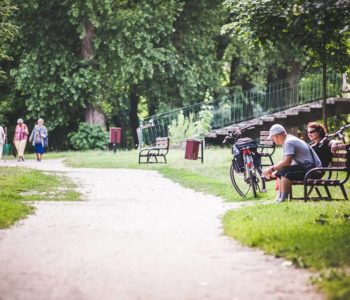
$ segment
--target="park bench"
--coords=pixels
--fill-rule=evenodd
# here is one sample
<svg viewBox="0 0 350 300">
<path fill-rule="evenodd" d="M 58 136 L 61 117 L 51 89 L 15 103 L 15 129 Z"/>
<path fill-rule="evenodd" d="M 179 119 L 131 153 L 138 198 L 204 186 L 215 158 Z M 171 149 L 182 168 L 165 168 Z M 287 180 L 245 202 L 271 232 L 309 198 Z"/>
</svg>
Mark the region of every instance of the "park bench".
<svg viewBox="0 0 350 300">
<path fill-rule="evenodd" d="M 260 136 L 257 150 L 260 155 L 261 155 L 262 161 L 262 166 L 270 166 L 274 165 L 274 163 L 272 157 L 275 151 L 275 143 L 271 140 L 268 139 L 269 133 L 269 131 L 260 131 Z M 270 162 L 264 162 L 263 158 L 268 158 Z"/>
<path fill-rule="evenodd" d="M 156 140 L 155 145 L 151 147 L 147 148 L 141 149 L 139 153 L 139 164 L 144 163 L 159 163 L 158 158 L 162 157 L 164 161 L 164 163 L 167 163 L 166 156 L 168 154 L 170 141 L 169 137 L 157 137 Z M 142 157 L 146 159 L 143 161 Z"/>
<path fill-rule="evenodd" d="M 292 181 L 292 187 L 296 185 L 303 185 L 303 197 L 293 197 L 292 191 L 291 189 L 290 199 L 303 200 L 305 201 L 310 200 L 340 200 L 332 197 L 331 191 L 329 187 L 339 187 L 343 195 L 344 199 L 349 200 L 346 190 L 344 186 L 349 179 L 350 175 L 350 171 L 348 167 L 347 168 L 346 152 L 344 149 L 333 154 L 332 161 L 329 167 L 322 167 L 314 168 L 307 172 L 305 176 L 303 181 Z M 311 197 L 311 193 L 315 190 L 317 197 Z M 312 177 L 320 177 L 323 173 L 323 176 L 319 179 L 312 179 Z M 325 197 L 321 192 L 321 188 L 325 190 Z"/>
</svg>

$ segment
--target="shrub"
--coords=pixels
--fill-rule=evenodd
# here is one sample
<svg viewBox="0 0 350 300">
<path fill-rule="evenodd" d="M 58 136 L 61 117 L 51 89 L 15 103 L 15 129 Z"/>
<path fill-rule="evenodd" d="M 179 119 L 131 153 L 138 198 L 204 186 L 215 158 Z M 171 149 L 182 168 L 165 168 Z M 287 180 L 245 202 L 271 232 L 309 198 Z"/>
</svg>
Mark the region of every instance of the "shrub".
<svg viewBox="0 0 350 300">
<path fill-rule="evenodd" d="M 73 148 L 77 150 L 103 149 L 105 149 L 108 141 L 108 134 L 101 126 L 97 125 L 90 125 L 86 123 L 79 123 L 79 127 L 77 132 L 74 132 L 69 135 L 70 142 Z"/>
<path fill-rule="evenodd" d="M 173 143 L 178 143 L 188 138 L 203 138 L 205 134 L 209 131 L 211 127 L 211 123 L 213 119 L 213 114 L 211 111 L 211 106 L 203 105 L 201 110 L 197 115 L 198 120 L 194 121 L 195 118 L 193 113 L 190 113 L 189 117 L 185 117 L 182 111 L 179 114 L 177 120 L 173 120 L 172 123 L 168 128 L 169 132 L 169 136 L 170 136 Z"/>
</svg>

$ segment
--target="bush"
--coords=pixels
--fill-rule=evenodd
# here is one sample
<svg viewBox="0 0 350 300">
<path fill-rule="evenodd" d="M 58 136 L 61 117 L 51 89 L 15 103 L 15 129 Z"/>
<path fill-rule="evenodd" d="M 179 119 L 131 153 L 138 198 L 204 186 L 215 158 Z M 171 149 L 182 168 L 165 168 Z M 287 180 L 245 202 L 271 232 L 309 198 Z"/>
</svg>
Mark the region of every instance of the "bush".
<svg viewBox="0 0 350 300">
<path fill-rule="evenodd" d="M 69 135 L 70 142 L 73 148 L 77 150 L 105 149 L 108 142 L 108 134 L 101 126 L 97 125 L 90 125 L 86 123 L 79 123 L 79 127 L 77 132 L 74 132 Z"/>
<path fill-rule="evenodd" d="M 200 112 L 199 111 L 197 118 L 199 120 L 195 121 L 195 117 L 193 113 L 189 113 L 189 117 L 185 117 L 182 111 L 179 114 L 177 120 L 173 120 L 171 126 L 170 124 L 168 128 L 169 132 L 169 135 L 173 143 L 178 143 L 188 138 L 203 138 L 205 134 L 209 131 L 211 127 L 211 123 L 213 119 L 213 114 L 211 111 L 212 107 L 207 105 L 203 105 Z"/>
</svg>

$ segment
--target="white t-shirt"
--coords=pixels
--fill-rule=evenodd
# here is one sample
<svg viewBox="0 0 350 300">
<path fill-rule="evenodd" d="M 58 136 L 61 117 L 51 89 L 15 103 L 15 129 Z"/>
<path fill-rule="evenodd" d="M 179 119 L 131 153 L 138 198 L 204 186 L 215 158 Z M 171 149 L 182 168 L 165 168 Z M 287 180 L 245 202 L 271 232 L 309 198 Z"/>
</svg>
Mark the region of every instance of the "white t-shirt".
<svg viewBox="0 0 350 300">
<path fill-rule="evenodd" d="M 293 160 L 292 161 L 292 165 L 298 164 L 301 165 L 310 164 L 315 162 L 316 167 L 320 167 L 321 166 L 321 162 L 314 150 L 305 142 L 302 140 L 292 135 L 288 134 L 285 141 L 283 145 L 283 152 L 284 156 L 289 155 L 291 155 Z M 311 153 L 312 151 L 313 155 Z"/>
</svg>

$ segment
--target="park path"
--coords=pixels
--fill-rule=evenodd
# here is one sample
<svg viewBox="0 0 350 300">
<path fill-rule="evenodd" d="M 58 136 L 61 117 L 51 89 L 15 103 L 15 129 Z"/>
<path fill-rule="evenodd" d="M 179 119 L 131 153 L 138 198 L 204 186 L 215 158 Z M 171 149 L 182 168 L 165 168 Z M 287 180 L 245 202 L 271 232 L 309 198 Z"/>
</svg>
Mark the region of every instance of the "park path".
<svg viewBox="0 0 350 300">
<path fill-rule="evenodd" d="M 70 300 L 103 300 L 116 299 L 120 300 L 213 299 L 217 300 L 226 299 L 324 299 L 308 282 L 311 273 L 293 267 L 284 260 L 265 255 L 261 251 L 245 247 L 223 235 L 220 218 L 225 211 L 241 204 L 225 203 L 220 198 L 203 194 L 184 188 L 153 171 L 117 169 L 73 169 L 64 167 L 59 160 L 48 160 L 41 163 L 26 162 L 19 165 L 53 171 L 61 171 L 78 183 L 86 200 L 78 202 L 35 202 L 36 212 L 10 229 L 0 230 L 0 299 L 39 300 L 59 299 Z M 0 166 L 18 164 L 14 162 L 0 162 Z"/>
</svg>

